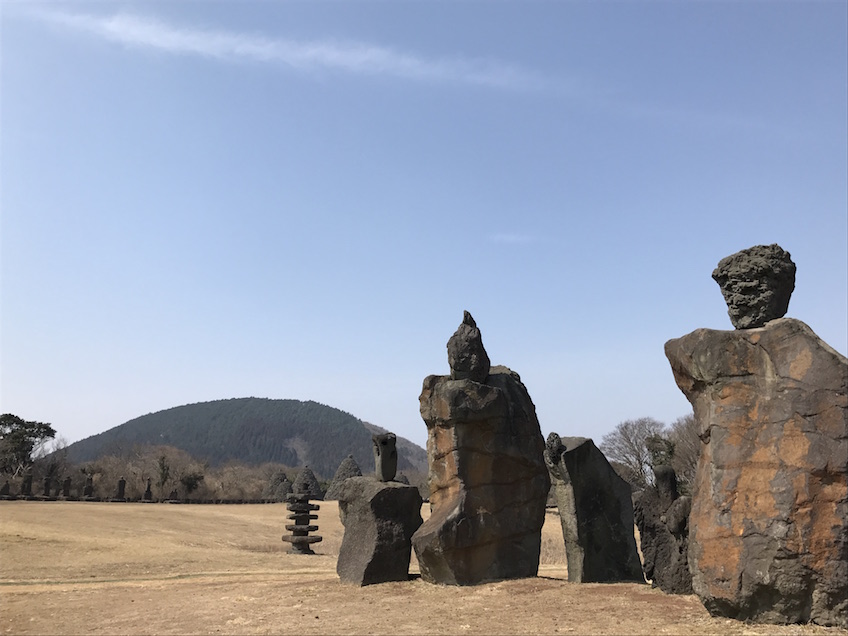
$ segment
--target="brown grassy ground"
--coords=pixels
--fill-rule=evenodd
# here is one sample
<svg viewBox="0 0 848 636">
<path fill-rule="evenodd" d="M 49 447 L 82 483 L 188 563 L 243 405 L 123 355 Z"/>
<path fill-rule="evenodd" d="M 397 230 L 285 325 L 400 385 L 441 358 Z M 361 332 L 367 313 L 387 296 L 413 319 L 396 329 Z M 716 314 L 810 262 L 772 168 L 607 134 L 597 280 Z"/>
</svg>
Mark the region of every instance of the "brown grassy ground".
<svg viewBox="0 0 848 636">
<path fill-rule="evenodd" d="M 322 502 L 318 522 L 324 541 L 316 545 L 316 556 L 292 555 L 280 540 L 286 515 L 283 504 L 227 506 L 37 502 L 0 502 L 0 632 L 15 634 L 491 634 L 848 634 L 840 630 L 809 626 L 759 626 L 710 617 L 694 596 L 670 596 L 640 584 L 568 584 L 557 514 L 549 512 L 543 533 L 543 560 L 539 577 L 460 588 L 426 584 L 421 579 L 359 588 L 340 584 L 334 570 L 343 531 L 335 502 Z"/>
</svg>

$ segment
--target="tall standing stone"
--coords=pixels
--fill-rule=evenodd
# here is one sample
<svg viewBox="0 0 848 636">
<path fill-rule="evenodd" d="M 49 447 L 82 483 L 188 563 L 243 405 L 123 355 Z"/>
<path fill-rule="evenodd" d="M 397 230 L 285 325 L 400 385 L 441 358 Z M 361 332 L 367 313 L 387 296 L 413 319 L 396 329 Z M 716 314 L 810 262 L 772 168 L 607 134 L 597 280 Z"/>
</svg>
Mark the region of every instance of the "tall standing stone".
<svg viewBox="0 0 848 636">
<path fill-rule="evenodd" d="M 693 588 L 711 614 L 767 622 L 812 622 L 848 627 L 848 360 L 817 337 L 807 325 L 792 318 L 779 318 L 759 328 L 724 331 L 700 329 L 664 345 L 677 384 L 693 406 L 703 444 L 696 475 L 690 520 L 689 566 L 693 576 Z"/>
<path fill-rule="evenodd" d="M 550 482 L 543 458 L 544 443 L 532 401 L 518 375 L 506 367 L 490 367 L 477 326 L 467 311 L 462 323 L 448 344 L 451 376 L 429 376 L 424 380 L 419 409 L 428 429 L 428 451 L 431 516 L 416 532 L 412 540 L 423 579 L 428 582 L 465 585 L 492 580 L 536 576 L 538 569 L 545 505 Z"/>
<path fill-rule="evenodd" d="M 633 530 L 634 521 L 630 486 L 615 471 L 591 439 L 579 437 L 562 437 L 552 432 L 547 440 L 544 458 L 552 480 L 565 543 L 569 582 L 587 582 L 644 581 Z"/>
</svg>

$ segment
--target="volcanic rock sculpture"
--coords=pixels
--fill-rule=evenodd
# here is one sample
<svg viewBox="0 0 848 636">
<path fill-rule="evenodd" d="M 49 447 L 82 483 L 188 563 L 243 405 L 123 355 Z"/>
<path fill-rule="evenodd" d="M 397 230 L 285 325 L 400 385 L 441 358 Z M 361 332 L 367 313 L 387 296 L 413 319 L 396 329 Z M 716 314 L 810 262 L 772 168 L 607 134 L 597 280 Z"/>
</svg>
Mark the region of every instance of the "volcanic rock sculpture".
<svg viewBox="0 0 848 636">
<path fill-rule="evenodd" d="M 85 483 L 83 489 L 83 498 L 89 500 L 94 499 L 93 475 L 87 475 Z"/>
<path fill-rule="evenodd" d="M 654 468 L 655 485 L 646 488 L 634 496 L 634 516 L 639 531 L 644 573 L 654 586 L 667 593 L 692 594 L 692 579 L 688 565 L 688 519 L 691 508 L 691 498 L 678 495 L 676 473 L 670 465 L 659 465 Z"/>
<path fill-rule="evenodd" d="M 789 253 L 776 244 L 753 246 L 722 259 L 711 275 L 719 285 L 728 307 L 728 313 L 733 326 L 738 329 L 761 327 L 768 321 L 782 317 L 786 314 L 795 283 L 796 266 L 792 261 Z"/>
<path fill-rule="evenodd" d="M 372 434 L 373 451 L 375 462 L 375 472 L 377 479 L 383 482 L 392 481 L 395 477 L 397 470 L 398 456 L 396 446 L 396 437 L 394 433 Z"/>
<path fill-rule="evenodd" d="M 310 494 L 310 499 L 323 500 L 324 494 L 316 477 L 312 470 L 306 465 L 298 474 L 292 487 L 292 493 L 297 494 Z"/>
<path fill-rule="evenodd" d="M 630 486 L 615 471 L 591 439 L 579 437 L 560 438 L 555 432 L 548 436 L 544 455 L 544 459 L 552 480 L 565 543 L 569 582 L 644 581 L 633 530 L 633 511 Z"/>
<path fill-rule="evenodd" d="M 364 585 L 393 581 L 408 581 L 412 534 L 422 525 L 421 508 L 422 500 L 417 488 L 392 481 L 384 482 L 370 475 L 347 478 L 338 489 L 339 511 L 345 531 L 337 563 L 337 573 L 343 582 Z"/>
<path fill-rule="evenodd" d="M 32 485 L 33 477 L 30 473 L 24 476 L 22 483 L 19 497 L 32 497 Z"/>
<path fill-rule="evenodd" d="M 483 348 L 479 330 L 470 314 L 465 312 L 463 322 L 447 344 L 451 376 L 431 375 L 424 380 L 419 409 L 428 429 L 428 451 L 431 516 L 414 535 L 412 541 L 419 563 L 422 578 L 428 582 L 465 585 L 492 580 L 535 576 L 538 570 L 542 527 L 550 482 L 543 458 L 544 443 L 532 400 L 517 374 L 503 366 L 490 367 L 488 356 Z"/>
<path fill-rule="evenodd" d="M 352 455 L 348 455 L 340 464 L 324 496 L 324 500 L 337 500 L 339 497 L 339 489 L 346 479 L 353 477 L 362 476 L 361 470 Z"/>
<path fill-rule="evenodd" d="M 451 371 L 449 379 L 456 380 L 468 379 L 484 383 L 490 371 L 490 360 L 483 346 L 480 331 L 469 311 L 464 311 L 463 320 L 460 326 L 447 343 L 448 360 Z"/>
<path fill-rule="evenodd" d="M 298 554 L 315 554 L 311 547 L 313 543 L 321 542 L 323 537 L 316 535 L 309 536 L 311 532 L 318 530 L 318 525 L 312 525 L 311 521 L 319 517 L 312 512 L 319 510 L 320 506 L 309 502 L 311 495 L 307 492 L 294 492 L 287 495 L 287 508 L 291 513 L 286 517 L 293 522 L 284 526 L 291 534 L 282 536 L 282 540 L 291 544 L 291 552 Z"/>
<path fill-rule="evenodd" d="M 817 337 L 807 325 L 792 318 L 779 318 L 758 328 L 723 331 L 700 329 L 665 344 L 665 351 L 678 385 L 693 406 L 703 444 L 696 475 L 690 520 L 689 566 L 693 576 L 693 588 L 711 614 L 767 622 L 812 622 L 848 627 L 848 360 Z"/>
</svg>

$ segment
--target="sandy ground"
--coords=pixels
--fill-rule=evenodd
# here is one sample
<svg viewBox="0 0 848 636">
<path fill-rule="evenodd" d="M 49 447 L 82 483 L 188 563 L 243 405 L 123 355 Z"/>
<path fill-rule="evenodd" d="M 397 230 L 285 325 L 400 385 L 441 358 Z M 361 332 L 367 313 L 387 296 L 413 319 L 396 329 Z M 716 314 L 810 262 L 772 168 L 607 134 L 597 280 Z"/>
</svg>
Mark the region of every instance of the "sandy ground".
<svg viewBox="0 0 848 636">
<path fill-rule="evenodd" d="M 842 630 L 812 626 L 753 625 L 710 617 L 695 596 L 672 596 L 639 584 L 568 584 L 560 527 L 555 511 L 548 514 L 543 534 L 542 563 L 538 577 L 469 587 L 435 586 L 419 580 L 361 587 L 340 584 L 334 569 L 343 532 L 335 502 L 320 502 L 318 534 L 324 537 L 313 556 L 291 554 L 280 539 L 286 522 L 284 505 L 189 505 L 58 502 L 0 502 L 0 632 L 15 634 L 618 634 L 848 634 Z M 411 573 L 418 573 L 413 557 Z"/>
</svg>

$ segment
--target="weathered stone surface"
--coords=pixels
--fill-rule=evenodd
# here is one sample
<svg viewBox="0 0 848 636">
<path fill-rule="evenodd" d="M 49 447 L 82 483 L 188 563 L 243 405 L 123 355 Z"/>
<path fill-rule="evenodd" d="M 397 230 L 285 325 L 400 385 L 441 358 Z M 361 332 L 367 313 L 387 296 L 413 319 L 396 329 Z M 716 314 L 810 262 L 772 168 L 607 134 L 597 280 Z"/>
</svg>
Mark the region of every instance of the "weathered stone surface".
<svg viewBox="0 0 848 636">
<path fill-rule="evenodd" d="M 451 370 L 450 378 L 454 380 L 468 379 L 484 383 L 490 371 L 490 360 L 483 346 L 481 334 L 472 316 L 468 311 L 464 311 L 463 321 L 457 330 L 451 337 L 447 344 L 449 366 Z"/>
<path fill-rule="evenodd" d="M 412 540 L 423 579 L 429 582 L 464 585 L 493 580 L 533 576 L 537 575 L 546 498 L 550 483 L 543 457 L 544 443 L 532 401 L 518 375 L 504 366 L 490 368 L 484 383 L 469 379 L 453 379 L 447 376 L 429 376 L 424 381 L 420 401 L 420 412 L 427 426 L 431 516 L 417 531 Z M 467 314 L 463 326 L 476 330 Z"/>
<path fill-rule="evenodd" d="M 776 244 L 755 246 L 726 257 L 720 261 L 711 276 L 719 285 L 728 307 L 728 313 L 733 326 L 738 329 L 762 327 L 768 321 L 782 317 L 786 314 L 795 283 L 796 266 L 792 261 L 789 253 Z"/>
<path fill-rule="evenodd" d="M 689 560 L 694 589 L 712 614 L 768 622 L 814 622 L 848 628 L 848 361 L 799 321 L 782 317 L 756 329 L 733 331 L 697 330 L 664 346 L 678 385 L 692 404 L 704 443 L 697 471 L 690 520 Z"/>
<path fill-rule="evenodd" d="M 555 433 L 550 433 L 544 453 L 545 463 L 551 476 L 565 543 L 569 581 L 578 582 L 644 581 L 633 531 L 634 523 L 630 486 L 615 471 L 591 439 L 579 437 L 561 437 Z"/>
<path fill-rule="evenodd" d="M 362 476 L 361 470 L 352 455 L 348 455 L 340 464 L 324 496 L 324 500 L 337 500 L 341 486 L 346 479 L 353 477 Z"/>
<path fill-rule="evenodd" d="M 691 498 L 678 496 L 676 474 L 670 466 L 662 465 L 654 468 L 655 484 L 634 495 L 634 517 L 639 531 L 644 573 L 654 586 L 667 593 L 692 594 L 692 579 L 688 565 L 688 519 L 691 508 Z"/>
<path fill-rule="evenodd" d="M 292 487 L 292 493 L 297 494 L 309 494 L 310 499 L 323 500 L 324 494 L 316 477 L 311 469 L 306 465 L 298 474 Z"/>
<path fill-rule="evenodd" d="M 406 581 L 409 577 L 408 572 L 411 554 L 411 537 L 422 523 L 421 510 L 422 500 L 417 488 L 396 482 L 381 482 L 373 476 L 347 478 L 338 491 L 339 511 L 345 531 L 337 563 L 337 572 L 342 582 L 364 585 L 393 581 Z"/>
<path fill-rule="evenodd" d="M 398 455 L 396 445 L 397 439 L 394 433 L 372 434 L 373 453 L 375 461 L 375 473 L 378 480 L 385 482 L 392 481 L 395 477 L 397 471 Z"/>
</svg>

